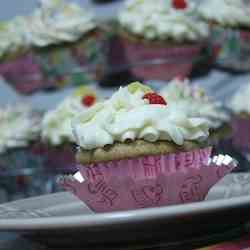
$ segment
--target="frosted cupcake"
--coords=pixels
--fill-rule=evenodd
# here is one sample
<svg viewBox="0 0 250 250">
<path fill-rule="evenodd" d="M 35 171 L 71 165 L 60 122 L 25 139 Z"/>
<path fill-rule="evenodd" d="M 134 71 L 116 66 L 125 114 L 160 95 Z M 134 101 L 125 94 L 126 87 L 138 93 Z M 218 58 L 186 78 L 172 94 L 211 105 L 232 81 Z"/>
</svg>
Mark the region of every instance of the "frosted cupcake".
<svg viewBox="0 0 250 250">
<path fill-rule="evenodd" d="M 43 165 L 43 157 L 39 154 L 38 147 L 40 131 L 40 125 L 41 117 L 40 113 L 34 112 L 26 105 L 19 104 L 17 105 L 11 105 L 0 107 L 0 174 L 1 178 L 0 183 L 0 187 L 6 191 L 8 199 L 14 199 L 16 195 L 20 195 L 20 197 L 28 196 L 32 194 L 39 194 L 43 193 L 43 184 L 38 188 L 37 184 L 44 181 L 44 177 L 41 173 Z M 34 179 L 40 176 L 40 179 L 34 183 Z"/>
<path fill-rule="evenodd" d="M 199 11 L 202 18 L 209 22 L 213 30 L 212 35 L 212 42 L 219 52 L 219 59 L 228 59 L 223 65 L 230 68 L 230 63 L 232 69 L 249 69 L 250 64 L 248 58 L 249 58 L 250 48 L 249 44 L 250 40 L 250 34 L 249 30 L 250 26 L 250 6 L 248 1 L 240 0 L 236 1 L 232 0 L 205 0 L 201 5 Z M 221 60 L 219 60 L 220 64 L 222 64 Z"/>
<path fill-rule="evenodd" d="M 189 117 L 187 113 L 181 111 L 170 105 L 159 95 L 148 88 L 138 83 L 133 83 L 124 88 L 120 88 L 110 99 L 96 104 L 87 112 L 79 115 L 73 123 L 74 135 L 80 148 L 77 154 L 77 159 L 79 163 L 79 171 L 70 179 L 65 179 L 63 184 L 66 189 L 72 191 L 94 211 L 101 212 L 132 209 L 198 201 L 203 199 L 210 186 L 226 173 L 223 168 L 219 172 L 217 167 L 211 168 L 207 166 L 211 150 L 206 143 L 208 136 L 209 124 L 206 119 L 199 117 Z M 207 178 L 207 182 L 202 181 Z"/>
<path fill-rule="evenodd" d="M 128 65 L 135 77 L 147 80 L 169 80 L 176 76 L 187 76 L 191 71 L 193 63 L 198 59 L 201 50 L 209 34 L 207 25 L 197 17 L 196 8 L 194 2 L 183 0 L 158 0 L 154 1 L 140 0 L 127 0 L 120 12 L 117 19 L 118 24 L 117 31 L 118 35 L 117 44 L 118 44 L 117 55 L 114 59 L 114 64 L 117 64 L 117 60 L 123 56 L 125 62 L 118 62 L 118 66 L 123 63 Z M 123 52 L 122 47 L 124 50 L 124 55 L 120 55 Z M 111 56 L 115 57 L 114 52 Z"/>
<path fill-rule="evenodd" d="M 84 112 L 88 109 L 95 104 L 97 98 L 95 92 L 87 87 L 79 87 L 73 94 L 67 97 L 53 110 L 48 111 L 44 116 L 42 123 L 42 139 L 46 146 L 47 165 L 51 170 L 61 172 L 71 173 L 76 170 L 75 157 L 75 153 L 76 147 L 74 137 L 72 131 L 72 120 L 78 112 Z"/>
<path fill-rule="evenodd" d="M 29 93 L 38 89 L 43 88 L 60 87 L 67 83 L 81 84 L 87 81 L 92 81 L 101 76 L 104 63 L 103 42 L 103 34 L 97 26 L 90 11 L 82 8 L 75 3 L 62 0 L 40 0 L 40 6 L 30 16 L 18 17 L 13 20 L 2 24 L 0 32 L 1 39 L 0 44 L 0 58 L 1 62 L 0 73 L 18 90 L 23 93 Z"/>
<path fill-rule="evenodd" d="M 165 87 L 159 92 L 166 100 L 170 100 L 170 105 L 175 105 L 178 109 L 187 111 L 190 116 L 198 117 L 202 117 L 207 119 L 210 125 L 210 140 L 217 144 L 221 140 L 230 137 L 231 133 L 231 129 L 229 124 L 230 118 L 229 112 L 225 110 L 220 102 L 211 99 L 205 92 L 202 88 L 197 85 L 192 85 L 187 79 L 183 81 L 178 79 L 174 79 Z"/>
<path fill-rule="evenodd" d="M 247 83 L 239 88 L 235 95 L 232 98 L 229 104 L 229 106 L 233 112 L 234 116 L 232 124 L 233 128 L 233 142 L 236 147 L 244 151 L 245 151 L 249 152 L 250 148 L 250 132 L 249 134 L 250 128 L 250 98 L 249 100 L 250 94 L 250 83 Z"/>
</svg>

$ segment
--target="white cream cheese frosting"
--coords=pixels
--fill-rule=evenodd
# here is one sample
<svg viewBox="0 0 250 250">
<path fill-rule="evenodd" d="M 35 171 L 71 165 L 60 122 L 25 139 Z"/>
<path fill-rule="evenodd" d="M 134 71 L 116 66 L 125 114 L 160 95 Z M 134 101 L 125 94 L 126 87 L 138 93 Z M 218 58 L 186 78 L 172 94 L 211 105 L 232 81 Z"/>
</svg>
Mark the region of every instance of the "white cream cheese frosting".
<svg viewBox="0 0 250 250">
<path fill-rule="evenodd" d="M 172 105 L 181 110 L 185 110 L 190 116 L 196 117 L 196 116 L 205 118 L 209 121 L 211 128 L 218 128 L 230 120 L 229 114 L 223 108 L 221 103 L 212 99 L 206 95 L 204 90 L 200 87 L 196 85 L 191 85 L 188 79 L 183 80 L 175 79 L 170 82 L 165 87 L 161 89 L 160 93 L 165 99 L 169 101 L 170 105 Z"/>
<path fill-rule="evenodd" d="M 41 0 L 41 7 L 36 10 L 32 16 L 28 19 L 29 23 L 29 31 L 25 34 L 29 43 L 35 46 L 42 47 L 47 46 L 51 44 L 56 44 L 62 42 L 72 42 L 77 40 L 85 33 L 91 30 L 96 27 L 96 25 L 93 20 L 93 16 L 89 11 L 82 8 L 78 5 L 72 2 L 68 2 L 64 0 Z"/>
<path fill-rule="evenodd" d="M 2 22 L 0 25 L 0 57 L 4 56 L 6 52 L 14 52 L 19 48 L 27 44 L 27 42 L 23 34 L 24 34 L 24 30 L 26 26 L 26 19 L 23 17 L 17 17 L 12 20 L 8 22 Z"/>
<path fill-rule="evenodd" d="M 149 104 L 149 101 L 143 98 L 146 90 L 142 87 L 138 87 L 138 83 L 135 83 L 127 87 L 121 88 L 108 100 L 98 103 L 88 111 L 78 116 L 73 123 L 73 130 L 76 141 L 84 150 L 89 150 L 101 147 L 118 142 L 123 142 L 127 140 L 131 140 L 142 139 L 151 142 L 162 140 L 171 141 L 179 145 L 183 144 L 185 140 L 194 140 L 199 141 L 207 138 L 209 126 L 207 120 L 202 118 L 189 118 L 185 112 L 178 112 L 175 108 L 167 105 L 155 104 Z"/>
<path fill-rule="evenodd" d="M 93 16 L 90 10 L 84 9 L 75 3 L 64 0 L 40 0 L 40 7 L 35 10 L 34 13 L 29 16 L 17 17 L 10 21 L 2 23 L 0 29 L 0 57 L 6 53 L 16 51 L 20 48 L 28 48 L 33 46 L 38 47 L 44 47 L 49 45 L 62 43 L 65 42 L 73 42 L 78 40 L 82 35 L 96 27 Z"/>
<path fill-rule="evenodd" d="M 39 137 L 40 129 L 41 129 L 40 125 L 41 119 L 40 115 L 38 113 L 34 113 L 27 105 L 20 105 L 5 106 L 0 108 L 0 153 L 5 153 L 8 149 L 12 149 L 17 148 L 29 146 L 30 143 L 35 140 Z"/>
<path fill-rule="evenodd" d="M 209 21 L 214 21 L 222 25 L 227 26 L 234 27 L 243 26 L 250 27 L 250 3 L 247 3 L 247 1 L 241 0 L 205 0 L 201 5 L 199 9 L 200 15 L 204 18 Z"/>
<path fill-rule="evenodd" d="M 87 88 L 83 87 L 84 88 L 80 88 L 71 95 L 67 97 L 54 109 L 49 111 L 44 115 L 42 123 L 42 140 L 48 142 L 52 145 L 58 146 L 66 142 L 74 142 L 74 139 L 72 131 L 72 126 L 71 124 L 73 119 L 77 113 L 86 111 L 89 107 L 83 103 L 83 98 L 91 96 L 95 103 L 96 97 L 95 93 L 91 90 Z"/>
<path fill-rule="evenodd" d="M 197 9 L 195 3 L 187 0 L 185 1 L 187 6 L 183 9 L 177 9 L 173 7 L 173 1 L 169 0 L 127 0 L 124 6 L 121 10 L 118 16 L 118 21 L 125 29 L 134 34 L 149 40 L 161 40 L 190 41 L 195 41 L 206 38 L 208 37 L 209 33 L 207 24 L 199 19 L 197 13 Z"/>
<path fill-rule="evenodd" d="M 239 88 L 235 95 L 233 95 L 233 96 L 228 104 L 228 106 L 234 113 L 238 114 L 242 112 L 250 113 L 250 83 L 248 83 Z"/>
</svg>

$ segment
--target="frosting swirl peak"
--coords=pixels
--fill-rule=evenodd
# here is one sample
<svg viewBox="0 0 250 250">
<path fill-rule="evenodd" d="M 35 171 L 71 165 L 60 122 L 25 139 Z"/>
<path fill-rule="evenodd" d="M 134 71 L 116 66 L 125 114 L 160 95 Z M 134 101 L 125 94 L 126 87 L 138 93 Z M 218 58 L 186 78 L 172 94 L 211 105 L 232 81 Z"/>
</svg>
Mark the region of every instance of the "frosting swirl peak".
<svg viewBox="0 0 250 250">
<path fill-rule="evenodd" d="M 161 95 L 166 99 L 170 101 L 170 105 L 174 105 L 177 109 L 184 110 L 191 116 L 196 117 L 201 117 L 205 118 L 209 121 L 211 128 L 215 129 L 221 126 L 225 122 L 229 121 L 230 117 L 228 113 L 222 108 L 222 104 L 219 102 L 217 102 L 208 97 L 203 89 L 197 85 L 191 85 L 187 79 L 183 81 L 177 80 L 179 79 L 175 79 L 160 91 Z"/>
<path fill-rule="evenodd" d="M 75 3 L 64 0 L 40 0 L 40 7 L 35 10 L 30 16 L 23 16 L 17 17 L 8 22 L 1 23 L 0 30 L 0 56 L 2 56 L 9 52 L 16 51 L 21 48 L 38 47 L 44 47 L 50 45 L 66 42 L 74 42 L 81 38 L 82 35 L 96 27 L 92 13 L 88 10 L 82 8 Z"/>
<path fill-rule="evenodd" d="M 96 96 L 94 92 L 86 87 L 80 87 L 71 95 L 67 97 L 54 109 L 47 112 L 44 116 L 42 123 L 42 140 L 47 141 L 54 146 L 60 145 L 65 142 L 74 142 L 74 136 L 73 138 L 72 128 L 71 124 L 72 120 L 78 112 L 85 112 L 89 108 L 83 102 L 83 97 L 90 96 L 96 99 Z"/>
<path fill-rule="evenodd" d="M 214 21 L 222 25 L 227 26 L 233 27 L 242 26 L 250 27 L 250 5 L 246 3 L 248 2 L 247 1 L 241 0 L 211 0 L 207 1 L 204 1 L 201 5 L 199 9 L 200 15 L 204 18 L 209 21 Z"/>
<path fill-rule="evenodd" d="M 18 105 L 14 107 L 9 105 L 4 107 L 0 107 L 0 153 L 5 153 L 8 149 L 24 147 L 28 146 L 31 142 L 39 137 L 40 129 L 40 116 L 38 113 L 34 113 L 27 105 Z"/>
</svg>

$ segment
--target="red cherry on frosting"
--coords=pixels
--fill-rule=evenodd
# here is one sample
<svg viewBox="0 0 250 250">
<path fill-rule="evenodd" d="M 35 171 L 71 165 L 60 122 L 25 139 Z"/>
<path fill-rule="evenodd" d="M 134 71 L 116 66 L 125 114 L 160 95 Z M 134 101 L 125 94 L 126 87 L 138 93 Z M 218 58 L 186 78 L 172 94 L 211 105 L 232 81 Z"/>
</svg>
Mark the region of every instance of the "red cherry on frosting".
<svg viewBox="0 0 250 250">
<path fill-rule="evenodd" d="M 87 95 L 82 98 L 82 103 L 83 105 L 88 107 L 92 106 L 95 102 L 96 99 L 95 96 L 91 95 Z"/>
<path fill-rule="evenodd" d="M 187 4 L 186 0 L 173 0 L 172 3 L 173 7 L 177 9 L 181 9 L 179 10 L 187 8 Z"/>
<path fill-rule="evenodd" d="M 154 104 L 167 105 L 167 104 L 163 97 L 155 93 L 148 93 L 144 95 L 143 98 L 144 99 L 148 99 L 150 104 Z"/>
</svg>

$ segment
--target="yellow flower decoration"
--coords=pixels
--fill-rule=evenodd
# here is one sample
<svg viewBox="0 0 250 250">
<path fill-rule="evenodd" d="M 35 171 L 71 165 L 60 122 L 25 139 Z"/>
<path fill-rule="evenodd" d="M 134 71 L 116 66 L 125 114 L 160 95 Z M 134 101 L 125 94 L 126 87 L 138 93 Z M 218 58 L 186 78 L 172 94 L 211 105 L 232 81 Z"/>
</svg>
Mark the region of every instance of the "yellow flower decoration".
<svg viewBox="0 0 250 250">
<path fill-rule="evenodd" d="M 142 90 L 145 94 L 147 93 L 154 92 L 151 88 L 145 85 L 140 83 L 141 82 L 132 82 L 134 83 L 130 83 L 127 88 L 128 88 L 129 92 L 132 94 L 133 94 L 140 90 L 141 92 Z"/>
</svg>

